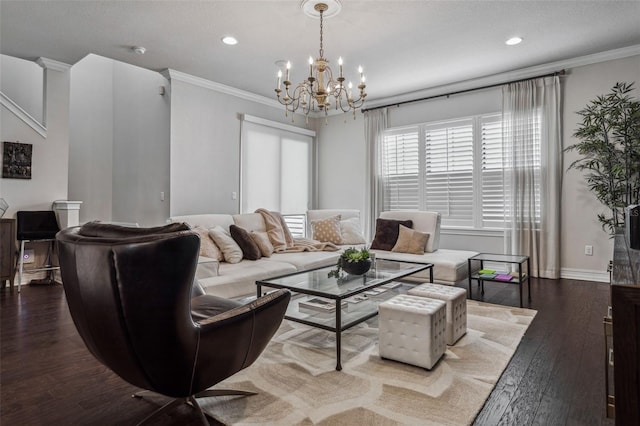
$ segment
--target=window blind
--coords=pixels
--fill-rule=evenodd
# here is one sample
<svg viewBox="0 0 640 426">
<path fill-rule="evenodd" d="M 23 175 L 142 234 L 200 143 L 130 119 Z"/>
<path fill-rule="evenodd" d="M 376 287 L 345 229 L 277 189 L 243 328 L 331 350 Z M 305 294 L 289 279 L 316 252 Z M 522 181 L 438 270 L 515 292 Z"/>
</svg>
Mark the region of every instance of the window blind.
<svg viewBox="0 0 640 426">
<path fill-rule="evenodd" d="M 437 211 L 442 214 L 442 226 L 450 226 L 483 229 L 502 229 L 509 214 L 509 187 L 504 180 L 510 172 L 521 173 L 519 166 L 511 170 L 505 162 L 506 155 L 503 145 L 503 126 L 501 114 L 491 114 L 435 123 L 428 123 L 384 131 L 381 153 L 382 163 L 380 173 L 383 189 L 383 210 L 420 210 Z M 527 149 L 526 155 L 536 177 L 536 199 L 539 200 L 540 174 L 540 130 L 538 121 L 536 125 L 536 140 L 531 144 L 524 144 L 522 149 Z M 534 221 L 539 222 L 539 210 Z"/>
<path fill-rule="evenodd" d="M 458 226 L 473 226 L 473 121 L 469 119 L 433 125 L 427 125 L 424 130 L 425 144 L 425 174 L 426 210 L 441 212 L 443 223 Z"/>
<path fill-rule="evenodd" d="M 304 225 L 300 226 L 300 218 L 305 215 L 312 197 L 312 171 L 313 139 L 311 135 L 295 132 L 295 129 L 288 129 L 278 123 L 269 124 L 268 120 L 254 119 L 254 121 L 242 120 L 240 209 L 241 213 L 249 213 L 261 208 L 281 212 L 295 237 L 304 235 Z"/>
<path fill-rule="evenodd" d="M 503 165 L 504 163 L 503 152 L 502 123 L 500 115 L 492 116 L 480 117 L 482 162 L 481 167 L 481 193 L 482 227 L 489 228 L 502 228 L 504 224 L 506 210 L 510 204 L 505 198 L 505 193 L 503 179 Z"/>
<path fill-rule="evenodd" d="M 420 206 L 420 164 L 418 127 L 388 133 L 384 137 L 382 147 L 382 173 L 384 197 L 383 209 L 387 211 L 400 210 L 418 210 Z"/>
</svg>

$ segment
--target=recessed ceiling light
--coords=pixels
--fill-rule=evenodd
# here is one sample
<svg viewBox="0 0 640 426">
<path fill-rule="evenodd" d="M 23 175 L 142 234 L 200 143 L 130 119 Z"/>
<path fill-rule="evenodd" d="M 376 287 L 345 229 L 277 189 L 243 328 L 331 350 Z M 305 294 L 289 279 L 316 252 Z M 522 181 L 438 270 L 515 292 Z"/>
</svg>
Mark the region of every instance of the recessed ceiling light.
<svg viewBox="0 0 640 426">
<path fill-rule="evenodd" d="M 222 38 L 222 42 L 227 45 L 236 45 L 238 42 L 236 38 L 232 36 L 226 36 Z"/>
<path fill-rule="evenodd" d="M 512 45 L 516 45 L 522 42 L 524 40 L 520 37 L 512 37 L 505 42 L 505 44 L 512 46 Z"/>
<path fill-rule="evenodd" d="M 131 47 L 131 49 L 134 53 L 142 55 L 143 54 L 146 52 L 146 48 L 145 48 L 141 46 L 135 46 Z"/>
</svg>

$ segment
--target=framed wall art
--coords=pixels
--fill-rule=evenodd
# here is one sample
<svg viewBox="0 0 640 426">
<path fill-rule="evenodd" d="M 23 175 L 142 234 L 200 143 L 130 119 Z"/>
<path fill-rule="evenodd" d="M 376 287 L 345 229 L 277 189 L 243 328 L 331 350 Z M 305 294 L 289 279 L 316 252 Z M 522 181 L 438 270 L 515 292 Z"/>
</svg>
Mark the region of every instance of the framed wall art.
<svg viewBox="0 0 640 426">
<path fill-rule="evenodd" d="M 16 142 L 5 142 L 3 144 L 3 151 L 2 178 L 31 179 L 32 157 L 32 151 L 34 145 Z"/>
</svg>

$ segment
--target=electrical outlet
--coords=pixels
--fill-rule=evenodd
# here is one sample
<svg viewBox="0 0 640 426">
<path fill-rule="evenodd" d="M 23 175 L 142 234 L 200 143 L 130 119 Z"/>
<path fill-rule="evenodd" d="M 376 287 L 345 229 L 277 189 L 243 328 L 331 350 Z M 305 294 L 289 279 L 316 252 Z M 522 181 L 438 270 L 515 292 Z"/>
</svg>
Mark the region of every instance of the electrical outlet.
<svg viewBox="0 0 640 426">
<path fill-rule="evenodd" d="M 35 258 L 34 249 L 25 249 L 24 254 L 24 263 L 26 264 L 33 263 L 35 262 Z"/>
<path fill-rule="evenodd" d="M 237 192 L 233 191 L 231 194 L 231 196 L 232 200 L 236 200 L 237 198 Z"/>
<path fill-rule="evenodd" d="M 588 256 L 592 256 L 593 254 L 593 246 L 591 245 L 585 245 L 584 254 Z"/>
</svg>

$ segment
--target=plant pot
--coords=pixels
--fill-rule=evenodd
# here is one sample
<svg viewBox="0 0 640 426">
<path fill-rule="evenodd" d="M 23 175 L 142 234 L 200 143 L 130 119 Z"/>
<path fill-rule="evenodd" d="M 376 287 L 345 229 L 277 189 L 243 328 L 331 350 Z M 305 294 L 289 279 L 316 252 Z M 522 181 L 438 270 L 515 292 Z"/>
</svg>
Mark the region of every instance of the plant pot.
<svg viewBox="0 0 640 426">
<path fill-rule="evenodd" d="M 366 273 L 370 269 L 372 264 L 371 259 L 362 260 L 357 262 L 350 262 L 342 260 L 341 265 L 342 269 L 349 274 L 356 275 L 361 275 Z"/>
</svg>

